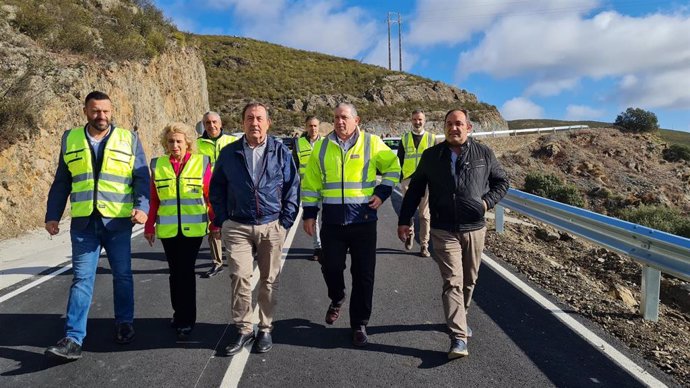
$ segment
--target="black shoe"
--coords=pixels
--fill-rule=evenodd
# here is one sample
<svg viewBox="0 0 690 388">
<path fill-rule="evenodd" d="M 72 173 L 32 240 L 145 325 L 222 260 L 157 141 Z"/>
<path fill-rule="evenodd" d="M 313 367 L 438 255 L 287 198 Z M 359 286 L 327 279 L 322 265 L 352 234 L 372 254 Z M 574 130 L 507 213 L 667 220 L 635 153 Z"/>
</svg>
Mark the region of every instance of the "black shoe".
<svg viewBox="0 0 690 388">
<path fill-rule="evenodd" d="M 254 332 L 244 334 L 238 333 L 237 337 L 233 343 L 225 348 L 226 354 L 229 355 L 234 355 L 238 353 L 242 350 L 244 346 L 253 341 L 255 338 Z"/>
<path fill-rule="evenodd" d="M 59 341 L 56 345 L 48 347 L 45 351 L 44 354 L 48 356 L 63 360 L 71 361 L 79 359 L 82 357 L 82 353 L 81 346 L 68 337 L 65 337 Z"/>
<path fill-rule="evenodd" d="M 190 326 L 183 326 L 185 327 L 180 327 L 176 328 L 177 339 L 180 340 L 184 340 L 188 339 L 191 334 L 193 328 Z"/>
<path fill-rule="evenodd" d="M 202 275 L 203 278 L 209 278 L 214 276 L 224 271 L 224 269 L 222 265 L 216 265 L 214 264 L 207 272 Z"/>
<path fill-rule="evenodd" d="M 257 353 L 264 353 L 270 351 L 273 345 L 271 335 L 269 332 L 259 331 L 256 338 L 255 348 Z"/>
<path fill-rule="evenodd" d="M 313 254 L 311 258 L 312 261 L 320 261 L 320 259 L 322 255 L 322 249 L 320 248 L 316 248 L 315 250 L 314 248 Z"/>
<path fill-rule="evenodd" d="M 132 342 L 135 336 L 135 332 L 132 323 L 127 322 L 121 323 L 116 325 L 116 342 L 119 344 L 128 344 Z"/>
<path fill-rule="evenodd" d="M 363 347 L 367 345 L 368 345 L 368 337 L 367 335 L 365 326 L 360 326 L 359 329 L 354 330 L 353 333 L 353 345 L 359 347 Z"/>
</svg>

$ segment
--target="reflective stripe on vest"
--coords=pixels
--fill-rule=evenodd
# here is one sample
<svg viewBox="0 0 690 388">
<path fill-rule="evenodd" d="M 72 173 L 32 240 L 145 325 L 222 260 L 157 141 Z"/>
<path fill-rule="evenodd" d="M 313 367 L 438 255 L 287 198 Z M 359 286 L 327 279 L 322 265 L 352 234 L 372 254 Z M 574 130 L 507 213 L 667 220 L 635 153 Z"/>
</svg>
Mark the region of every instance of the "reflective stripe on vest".
<svg viewBox="0 0 690 388">
<path fill-rule="evenodd" d="M 157 193 L 160 200 L 156 221 L 156 235 L 160 238 L 168 238 L 177 236 L 180 227 L 184 236 L 189 237 L 200 237 L 208 234 L 208 214 L 203 192 L 203 177 L 210 160 L 206 155 L 192 154 L 177 177 L 168 155 L 151 160 L 151 169 Z"/>
<path fill-rule="evenodd" d="M 304 177 L 305 170 L 310 157 L 313 151 L 313 147 L 309 140 L 304 137 L 300 137 L 296 144 L 297 150 L 296 148 L 299 164 L 299 171 L 300 177 Z"/>
<path fill-rule="evenodd" d="M 237 137 L 223 134 L 217 139 L 215 141 L 210 139 L 201 137 L 197 139 L 197 143 L 198 153 L 208 156 L 212 167 L 214 165 L 222 148 L 238 139 Z"/>
<path fill-rule="evenodd" d="M 324 204 L 366 204 L 373 194 L 376 183 L 376 167 L 371 165 L 372 154 L 371 145 L 371 134 L 360 132 L 356 142 L 345 154 L 339 145 L 331 141 L 326 136 L 321 143 L 318 151 L 319 161 L 323 175 L 323 188 L 321 192 L 321 199 Z"/>
<path fill-rule="evenodd" d="M 415 148 L 414 144 L 414 140 L 411 132 L 408 132 L 403 135 L 401 142 L 405 152 L 405 157 L 403 162 L 402 171 L 403 179 L 407 179 L 413 174 L 417 167 L 422 154 L 427 148 L 429 148 L 435 144 L 435 135 L 428 132 L 425 132 L 420 141 L 418 147 Z"/>
<path fill-rule="evenodd" d="M 96 180 L 92 153 L 84 127 L 78 127 L 70 130 L 64 138 L 62 149 L 63 158 L 73 178 L 70 197 L 72 217 L 83 217 L 90 216 L 93 212 L 95 205 L 101 215 L 108 218 L 119 218 L 130 217 L 133 209 L 132 176 L 134 166 L 136 146 L 136 138 L 132 132 L 121 128 L 114 127 L 104 147 L 102 168 Z"/>
</svg>

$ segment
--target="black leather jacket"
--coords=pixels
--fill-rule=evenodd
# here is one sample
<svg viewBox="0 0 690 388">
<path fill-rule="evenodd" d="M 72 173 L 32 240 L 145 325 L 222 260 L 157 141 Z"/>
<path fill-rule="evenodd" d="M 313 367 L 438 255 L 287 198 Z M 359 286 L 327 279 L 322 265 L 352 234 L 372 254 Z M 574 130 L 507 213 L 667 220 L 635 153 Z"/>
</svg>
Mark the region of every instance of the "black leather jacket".
<svg viewBox="0 0 690 388">
<path fill-rule="evenodd" d="M 463 232 L 477 230 L 485 226 L 483 200 L 489 209 L 493 208 L 506 193 L 509 187 L 509 181 L 506 173 L 490 148 L 469 138 L 462 146 L 460 155 L 456 163 L 456 175 L 452 175 L 451 164 L 451 150 L 445 141 L 424 151 L 417 168 L 411 179 L 408 190 L 401 205 L 398 225 L 409 225 L 416 209 L 428 185 L 429 191 L 429 204 L 431 216 L 431 227 L 452 232 Z"/>
</svg>

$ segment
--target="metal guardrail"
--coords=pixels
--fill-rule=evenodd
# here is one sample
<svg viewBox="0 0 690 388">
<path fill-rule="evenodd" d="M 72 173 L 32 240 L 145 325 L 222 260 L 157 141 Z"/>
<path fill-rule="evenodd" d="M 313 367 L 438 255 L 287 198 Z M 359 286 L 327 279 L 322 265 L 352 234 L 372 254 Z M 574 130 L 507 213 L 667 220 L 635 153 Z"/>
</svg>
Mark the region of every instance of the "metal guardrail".
<svg viewBox="0 0 690 388">
<path fill-rule="evenodd" d="M 586 239 L 616 252 L 629 256 L 643 265 L 641 311 L 645 319 L 656 321 L 658 317 L 660 280 L 660 271 L 690 282 L 690 239 L 603 215 L 517 190 L 511 188 L 496 208 L 496 231 L 501 234 L 504 230 L 504 208 L 508 208 L 522 214 Z"/>
<path fill-rule="evenodd" d="M 476 137 L 483 136 L 497 137 L 506 136 L 511 136 L 523 134 L 534 134 L 547 133 L 565 130 L 585 129 L 590 127 L 586 125 L 574 125 L 572 126 L 562 126 L 539 128 L 532 128 L 512 130 L 496 131 L 491 131 L 483 132 L 479 131 L 470 133 L 470 136 Z"/>
</svg>

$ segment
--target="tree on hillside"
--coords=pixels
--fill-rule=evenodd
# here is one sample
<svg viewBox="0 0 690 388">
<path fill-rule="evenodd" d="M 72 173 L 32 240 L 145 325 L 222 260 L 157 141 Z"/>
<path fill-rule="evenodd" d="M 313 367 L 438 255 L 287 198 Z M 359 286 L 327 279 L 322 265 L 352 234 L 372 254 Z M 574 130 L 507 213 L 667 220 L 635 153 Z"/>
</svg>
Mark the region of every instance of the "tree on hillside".
<svg viewBox="0 0 690 388">
<path fill-rule="evenodd" d="M 648 111 L 638 108 L 629 107 L 626 111 L 618 115 L 614 124 L 621 127 L 630 132 L 648 132 L 657 131 L 659 128 L 657 117 L 653 112 Z"/>
</svg>

